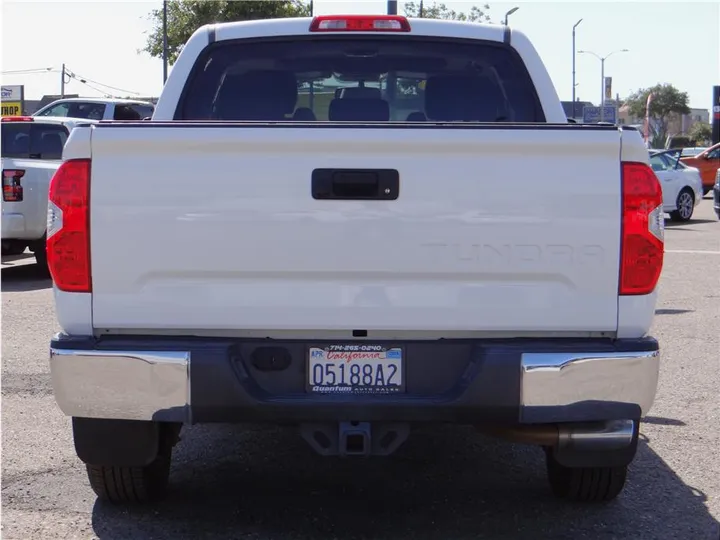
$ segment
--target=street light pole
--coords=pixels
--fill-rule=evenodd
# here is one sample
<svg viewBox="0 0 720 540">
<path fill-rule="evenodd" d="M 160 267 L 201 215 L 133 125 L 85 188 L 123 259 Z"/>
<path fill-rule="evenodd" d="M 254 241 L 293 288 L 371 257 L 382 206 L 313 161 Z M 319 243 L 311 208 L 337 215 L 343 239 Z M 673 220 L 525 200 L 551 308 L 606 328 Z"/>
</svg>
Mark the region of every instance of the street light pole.
<svg viewBox="0 0 720 540">
<path fill-rule="evenodd" d="M 572 58 L 572 91 L 573 113 L 573 118 L 577 117 L 576 108 L 576 29 L 582 21 L 582 17 L 573 27 L 572 32 L 572 47 L 573 51 Z"/>
<path fill-rule="evenodd" d="M 63 62 L 61 70 L 61 74 L 60 97 L 64 99 L 65 93 L 65 78 L 66 70 L 65 65 Z"/>
<path fill-rule="evenodd" d="M 603 122 L 604 120 L 605 96 L 605 79 L 604 72 L 605 58 L 601 58 L 601 100 L 600 121 Z"/>
<path fill-rule="evenodd" d="M 520 7 L 514 7 L 507 12 L 506 12 L 503 25 L 506 26 L 508 25 L 508 20 L 509 16 L 516 12 L 519 8 Z"/>
<path fill-rule="evenodd" d="M 167 17 L 167 0 L 163 0 L 163 83 L 164 85 L 167 79 L 168 57 L 168 50 Z"/>
<path fill-rule="evenodd" d="M 611 56 L 619 52 L 629 52 L 629 49 L 619 49 L 621 50 L 616 50 L 608 54 L 603 57 L 591 51 L 586 51 L 582 50 L 577 53 L 584 54 L 589 54 L 599 59 L 601 63 L 601 95 L 600 118 L 600 122 L 604 121 L 605 89 L 605 84 L 604 67 L 605 61 Z"/>
</svg>

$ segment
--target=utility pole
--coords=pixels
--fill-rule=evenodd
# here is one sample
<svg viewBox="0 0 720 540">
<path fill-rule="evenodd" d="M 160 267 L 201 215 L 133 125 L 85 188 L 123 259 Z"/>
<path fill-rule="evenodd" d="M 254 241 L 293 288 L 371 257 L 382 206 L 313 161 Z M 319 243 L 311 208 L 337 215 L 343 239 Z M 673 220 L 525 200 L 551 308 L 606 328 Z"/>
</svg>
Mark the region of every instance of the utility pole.
<svg viewBox="0 0 720 540">
<path fill-rule="evenodd" d="M 61 81 L 60 90 L 61 98 L 64 98 L 65 92 L 65 74 L 66 72 L 65 65 L 63 62 L 61 70 Z"/>
<path fill-rule="evenodd" d="M 423 0 L 420 0 L 419 5 L 419 18 L 423 18 L 424 12 L 424 5 Z"/>
<path fill-rule="evenodd" d="M 165 84 L 167 77 L 168 60 L 167 19 L 167 0 L 163 0 L 163 84 Z"/>
<path fill-rule="evenodd" d="M 573 118 L 577 117 L 576 106 L 576 27 L 583 21 L 582 17 L 573 27 L 572 32 L 572 47 L 573 51 L 572 58 L 572 91 L 573 113 Z"/>
<path fill-rule="evenodd" d="M 397 15 L 397 4 L 398 4 L 397 0 L 388 0 L 387 5 L 387 14 L 390 15 Z"/>
</svg>

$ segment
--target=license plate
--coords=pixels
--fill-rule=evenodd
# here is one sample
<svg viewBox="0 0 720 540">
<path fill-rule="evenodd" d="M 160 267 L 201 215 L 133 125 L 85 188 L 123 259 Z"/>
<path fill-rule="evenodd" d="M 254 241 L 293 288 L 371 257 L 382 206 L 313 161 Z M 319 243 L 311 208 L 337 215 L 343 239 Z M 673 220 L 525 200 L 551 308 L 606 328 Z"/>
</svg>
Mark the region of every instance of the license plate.
<svg viewBox="0 0 720 540">
<path fill-rule="evenodd" d="M 354 345 L 333 345 L 313 346 L 309 348 L 307 390 L 312 393 L 365 394 L 388 394 L 404 392 L 403 356 L 401 348 L 378 345 L 352 344 Z"/>
</svg>

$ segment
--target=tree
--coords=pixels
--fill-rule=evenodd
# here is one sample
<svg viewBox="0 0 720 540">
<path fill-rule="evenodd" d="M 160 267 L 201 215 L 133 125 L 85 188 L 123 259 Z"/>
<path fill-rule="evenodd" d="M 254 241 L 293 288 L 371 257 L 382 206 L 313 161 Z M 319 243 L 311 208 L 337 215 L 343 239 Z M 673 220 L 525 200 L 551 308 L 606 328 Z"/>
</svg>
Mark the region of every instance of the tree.
<svg viewBox="0 0 720 540">
<path fill-rule="evenodd" d="M 710 124 L 702 122 L 697 122 L 692 125 L 688 133 L 689 137 L 694 143 L 695 145 L 702 146 L 707 145 L 711 142 L 712 136 L 712 128 Z"/>
<path fill-rule="evenodd" d="M 430 6 L 421 1 L 419 3 L 411 2 L 407 2 L 404 7 L 406 16 L 411 17 L 418 17 L 434 19 L 440 19 L 464 21 L 475 22 L 490 22 L 490 17 L 482 10 L 488 10 L 490 6 L 486 4 L 481 7 L 473 6 L 468 13 L 458 12 L 448 8 L 444 3 L 439 3 L 433 2 Z M 422 7 L 422 14 L 420 12 Z"/>
<path fill-rule="evenodd" d="M 174 0 L 167 3 L 168 59 L 170 64 L 174 63 L 187 40 L 197 29 L 206 24 L 248 20 L 305 16 L 310 16 L 310 6 L 301 0 L 245 0 L 241 1 L 221 0 Z M 163 9 L 155 9 L 148 16 L 153 22 L 153 28 L 148 37 L 144 51 L 154 57 L 163 58 Z"/>
<path fill-rule="evenodd" d="M 647 98 L 652 92 L 653 98 L 649 109 L 652 145 L 656 147 L 663 147 L 668 134 L 668 126 L 673 117 L 690 113 L 688 102 L 688 93 L 677 90 L 672 84 L 658 84 L 650 88 L 641 89 L 633 93 L 624 102 L 628 106 L 630 115 L 636 118 L 645 118 Z"/>
</svg>

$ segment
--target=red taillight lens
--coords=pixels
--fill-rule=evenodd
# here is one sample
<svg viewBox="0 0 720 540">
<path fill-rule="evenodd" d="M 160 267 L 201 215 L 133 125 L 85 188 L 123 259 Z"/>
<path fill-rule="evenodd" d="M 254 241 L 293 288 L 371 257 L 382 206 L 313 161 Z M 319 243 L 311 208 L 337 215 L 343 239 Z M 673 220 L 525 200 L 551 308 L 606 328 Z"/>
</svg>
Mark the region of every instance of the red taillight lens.
<svg viewBox="0 0 720 540">
<path fill-rule="evenodd" d="M 21 180 L 25 173 L 25 170 L 13 169 L 4 169 L 2 172 L 3 201 L 10 202 L 19 202 L 23 200 L 23 188 L 21 184 Z"/>
<path fill-rule="evenodd" d="M 48 265 L 54 282 L 58 289 L 69 292 L 91 292 L 90 241 L 89 217 L 90 175 L 90 160 L 86 159 L 65 161 L 56 172 L 50 183 L 49 193 L 47 233 L 47 253 Z"/>
<path fill-rule="evenodd" d="M 649 295 L 656 287 L 662 270 L 664 251 L 664 217 L 661 186 L 655 174 L 649 166 L 642 163 L 626 162 L 622 163 L 622 231 L 619 295 Z"/>
<path fill-rule="evenodd" d="M 348 32 L 357 31 L 380 32 L 411 32 L 410 25 L 406 17 L 394 15 L 329 15 L 327 16 L 318 16 L 313 19 L 310 28 L 310 32 Z"/>
</svg>

